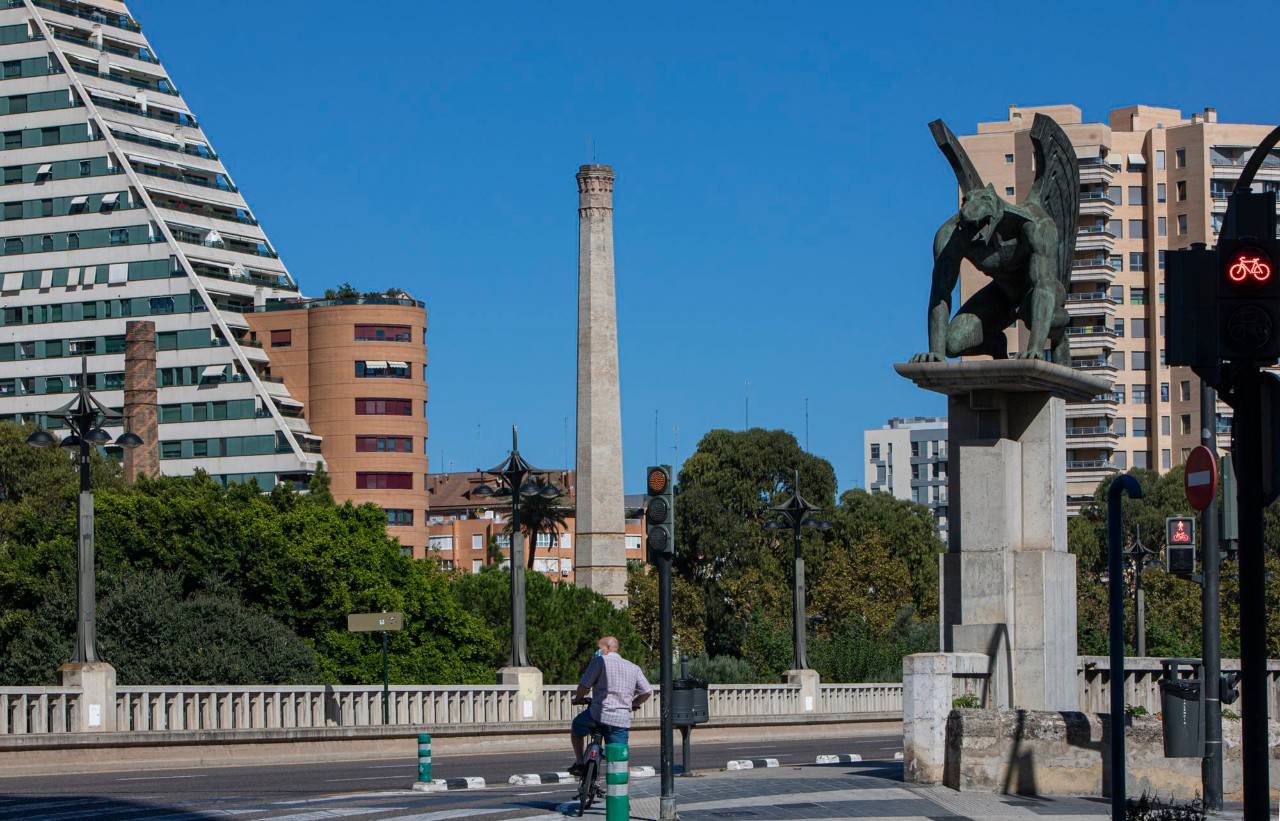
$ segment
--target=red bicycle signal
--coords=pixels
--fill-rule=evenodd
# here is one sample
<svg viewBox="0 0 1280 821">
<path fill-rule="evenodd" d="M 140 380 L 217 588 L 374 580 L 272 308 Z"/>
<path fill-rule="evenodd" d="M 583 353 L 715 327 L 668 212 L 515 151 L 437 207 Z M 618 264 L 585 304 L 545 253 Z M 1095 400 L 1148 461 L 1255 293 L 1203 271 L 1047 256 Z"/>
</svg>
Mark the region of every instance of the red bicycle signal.
<svg viewBox="0 0 1280 821">
<path fill-rule="evenodd" d="M 1227 271 L 1227 278 L 1237 284 L 1244 283 L 1251 280 L 1259 284 L 1269 281 L 1272 275 L 1272 268 L 1270 260 L 1263 252 L 1257 249 L 1241 249 L 1235 254 Z"/>
</svg>

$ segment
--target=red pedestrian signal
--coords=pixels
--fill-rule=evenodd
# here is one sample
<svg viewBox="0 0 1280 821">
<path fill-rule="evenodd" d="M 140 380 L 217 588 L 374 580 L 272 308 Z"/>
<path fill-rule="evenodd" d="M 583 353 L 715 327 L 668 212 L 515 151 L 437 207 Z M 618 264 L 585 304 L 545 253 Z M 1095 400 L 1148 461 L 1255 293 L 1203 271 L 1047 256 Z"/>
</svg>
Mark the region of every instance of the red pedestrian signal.
<svg viewBox="0 0 1280 821">
<path fill-rule="evenodd" d="M 1168 545 L 1195 545 L 1195 519 L 1190 517 L 1169 517 L 1166 521 L 1166 541 Z"/>
</svg>

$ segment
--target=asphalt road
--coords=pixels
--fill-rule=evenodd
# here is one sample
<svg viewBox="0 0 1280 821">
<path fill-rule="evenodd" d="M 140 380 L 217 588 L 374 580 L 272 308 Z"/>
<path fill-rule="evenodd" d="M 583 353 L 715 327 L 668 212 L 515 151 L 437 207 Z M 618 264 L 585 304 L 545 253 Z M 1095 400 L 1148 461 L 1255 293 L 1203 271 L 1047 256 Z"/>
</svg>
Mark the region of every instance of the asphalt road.
<svg viewBox="0 0 1280 821">
<path fill-rule="evenodd" d="M 489 789 L 427 794 L 405 792 L 416 779 L 416 759 L 408 758 L 252 767 L 214 767 L 195 770 L 129 771 L 72 775 L 0 777 L 0 821 L 35 819 L 78 821 L 85 819 L 144 819 L 148 821 L 223 818 L 276 818 L 294 821 L 339 817 L 352 818 L 463 817 L 484 812 L 481 808 L 511 802 L 516 795 L 530 812 L 548 813 L 574 795 L 574 785 L 510 786 L 506 783 L 512 774 L 564 771 L 572 758 L 568 751 L 440 757 L 433 762 L 433 778 L 484 777 Z M 811 765 L 818 754 L 857 753 L 868 759 L 890 759 L 902 748 L 899 734 L 790 741 L 767 739 L 694 744 L 694 769 L 718 770 L 734 758 L 777 758 L 781 765 Z M 632 766 L 659 765 L 657 746 L 638 746 L 631 749 Z"/>
</svg>

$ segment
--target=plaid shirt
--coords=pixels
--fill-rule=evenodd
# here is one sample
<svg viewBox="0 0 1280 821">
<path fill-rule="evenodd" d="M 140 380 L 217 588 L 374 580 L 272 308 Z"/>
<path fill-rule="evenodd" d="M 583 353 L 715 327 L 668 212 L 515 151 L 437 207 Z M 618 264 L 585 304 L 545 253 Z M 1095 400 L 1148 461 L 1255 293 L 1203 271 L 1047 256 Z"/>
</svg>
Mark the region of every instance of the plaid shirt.
<svg viewBox="0 0 1280 821">
<path fill-rule="evenodd" d="M 640 695 L 652 693 L 652 688 L 640 668 L 615 652 L 593 658 L 579 682 L 582 687 L 591 689 L 593 699 L 590 709 L 592 719 L 602 724 L 620 728 L 629 728 L 631 724 L 632 702 Z"/>
</svg>

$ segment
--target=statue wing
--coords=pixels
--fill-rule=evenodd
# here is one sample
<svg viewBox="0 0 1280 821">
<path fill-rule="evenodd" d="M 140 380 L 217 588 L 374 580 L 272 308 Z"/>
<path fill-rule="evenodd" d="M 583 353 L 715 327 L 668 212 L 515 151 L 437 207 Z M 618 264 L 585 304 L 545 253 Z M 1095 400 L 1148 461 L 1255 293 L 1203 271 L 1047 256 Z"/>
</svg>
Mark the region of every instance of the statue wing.
<svg viewBox="0 0 1280 821">
<path fill-rule="evenodd" d="M 1036 113 L 1030 132 L 1030 138 L 1034 148 L 1036 175 L 1027 200 L 1038 204 L 1056 223 L 1059 239 L 1059 278 L 1064 288 L 1068 287 L 1075 247 L 1079 207 L 1079 173 L 1076 154 L 1067 135 L 1051 117 Z"/>
<path fill-rule="evenodd" d="M 928 124 L 938 146 L 953 168 L 962 192 L 968 192 L 983 187 L 983 182 L 960 142 L 942 120 L 938 119 Z"/>
</svg>

